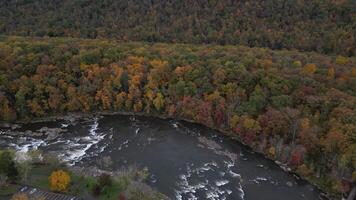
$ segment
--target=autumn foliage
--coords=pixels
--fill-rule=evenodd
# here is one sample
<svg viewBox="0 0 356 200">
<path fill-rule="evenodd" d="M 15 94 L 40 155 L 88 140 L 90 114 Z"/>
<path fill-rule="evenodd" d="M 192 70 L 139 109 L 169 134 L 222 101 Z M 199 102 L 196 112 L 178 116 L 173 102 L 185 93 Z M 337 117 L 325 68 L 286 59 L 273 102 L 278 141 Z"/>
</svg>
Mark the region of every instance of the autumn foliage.
<svg viewBox="0 0 356 200">
<path fill-rule="evenodd" d="M 336 184 L 340 178 L 354 179 L 356 166 L 354 159 L 356 155 L 355 120 L 356 113 L 355 108 L 356 82 L 355 75 L 356 57 L 340 58 L 313 53 L 311 54 L 294 51 L 274 51 L 261 48 L 250 48 L 239 46 L 228 46 L 172 44 L 116 43 L 112 41 L 53 38 L 48 39 L 0 37 L 0 120 L 13 121 L 18 119 L 27 120 L 37 117 L 75 112 L 115 111 L 120 112 L 139 112 L 147 115 L 164 116 L 187 119 L 229 133 L 255 150 L 262 152 L 271 158 L 285 163 L 301 173 L 313 176 L 321 174 L 320 181 L 327 179 Z M 50 178 L 52 190 L 65 191 L 70 183 L 70 177 L 63 172 L 56 172 Z"/>
<path fill-rule="evenodd" d="M 356 48 L 354 10 L 356 4 L 354 0 L 328 0 L 278 1 L 223 1 L 219 0 L 189 1 L 129 1 L 125 0 L 81 1 L 74 4 L 72 0 L 46 1 L 14 0 L 1 4 L 0 11 L 0 35 L 12 35 L 45 37 L 78 37 L 96 39 L 104 38 L 125 41 L 166 42 L 192 43 L 197 44 L 246 45 L 254 47 L 266 47 L 272 49 L 296 49 L 300 51 L 313 51 L 330 54 L 341 54 L 345 56 L 355 55 Z M 98 56 L 96 52 L 92 52 L 86 55 L 86 62 L 93 63 Z M 113 51 L 109 58 L 123 55 L 118 52 Z M 344 63 L 343 58 L 336 58 L 337 62 Z M 50 63 L 47 58 L 43 58 L 44 63 Z M 269 65 L 270 58 L 265 58 Z"/>
<path fill-rule="evenodd" d="M 311 75 L 315 73 L 317 69 L 316 65 L 314 64 L 306 64 L 303 68 L 303 72 L 304 74 Z"/>
<path fill-rule="evenodd" d="M 64 192 L 68 190 L 71 180 L 70 175 L 66 172 L 62 170 L 58 170 L 52 172 L 49 178 L 50 187 L 52 191 L 60 192 Z"/>
</svg>

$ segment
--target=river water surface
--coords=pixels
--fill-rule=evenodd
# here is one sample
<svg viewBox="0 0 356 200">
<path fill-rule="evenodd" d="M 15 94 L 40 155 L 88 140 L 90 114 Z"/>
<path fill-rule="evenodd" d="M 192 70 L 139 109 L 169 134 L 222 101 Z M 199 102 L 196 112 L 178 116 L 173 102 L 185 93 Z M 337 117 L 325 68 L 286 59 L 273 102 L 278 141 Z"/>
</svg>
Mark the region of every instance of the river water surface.
<svg viewBox="0 0 356 200">
<path fill-rule="evenodd" d="M 44 122 L 25 125 L 15 130 L 0 129 L 0 147 L 5 148 L 10 147 L 25 152 L 31 149 L 39 149 L 45 152 L 53 152 L 57 154 L 70 165 L 83 166 L 88 166 L 98 165 L 98 159 L 105 157 L 111 157 L 113 170 L 132 165 L 148 168 L 150 173 L 149 184 L 172 199 L 201 199 L 222 200 L 226 199 L 237 200 L 274 200 L 321 199 L 319 191 L 311 185 L 285 172 L 274 163 L 251 151 L 237 142 L 211 129 L 195 124 L 179 121 L 145 117 L 114 115 L 116 116 L 95 117 L 76 121 L 75 123 L 63 120 L 52 122 Z M 61 127 L 63 131 L 58 137 L 36 136 L 14 136 L 11 132 L 24 132 L 30 130 L 34 132 L 41 132 Z"/>
</svg>

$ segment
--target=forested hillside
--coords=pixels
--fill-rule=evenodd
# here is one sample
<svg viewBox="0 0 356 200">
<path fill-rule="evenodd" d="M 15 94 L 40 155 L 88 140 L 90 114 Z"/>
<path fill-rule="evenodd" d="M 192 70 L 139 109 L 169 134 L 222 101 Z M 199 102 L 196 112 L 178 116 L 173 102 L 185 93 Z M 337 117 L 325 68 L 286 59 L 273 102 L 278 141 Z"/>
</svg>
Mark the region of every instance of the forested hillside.
<svg viewBox="0 0 356 200">
<path fill-rule="evenodd" d="M 355 187 L 356 176 L 356 0 L 348 0 L 149 0 L 0 0 L 0 121 L 30 121 L 35 118 L 74 112 L 95 112 L 99 111 L 130 112 L 190 120 L 223 131 L 257 151 L 288 166 L 326 191 L 345 194 Z"/>
<path fill-rule="evenodd" d="M 0 42 L 0 120 L 10 121 L 20 119 L 25 120 L 68 112 L 120 111 L 139 112 L 148 114 L 188 119 L 229 133 L 255 150 L 263 153 L 272 159 L 285 163 L 302 175 L 328 191 L 339 192 L 349 192 L 350 183 L 356 180 L 356 107 L 355 91 L 356 69 L 356 57 L 328 56 L 315 53 L 302 53 L 295 51 L 274 51 L 264 48 L 251 48 L 239 46 L 195 45 L 176 44 L 121 43 L 105 40 L 91 40 L 60 38 L 43 38 L 1 37 Z"/>
<path fill-rule="evenodd" d="M 158 42 L 236 44 L 254 47 L 268 47 L 274 49 L 297 49 L 301 51 L 315 51 L 330 54 L 338 54 L 346 56 L 352 56 L 356 54 L 356 0 L 258 0 L 254 1 L 246 0 L 141 0 L 58 0 L 2 0 L 0 4 L 0 34 L 28 36 L 62 36 L 92 38 L 111 38 L 121 40 Z"/>
</svg>

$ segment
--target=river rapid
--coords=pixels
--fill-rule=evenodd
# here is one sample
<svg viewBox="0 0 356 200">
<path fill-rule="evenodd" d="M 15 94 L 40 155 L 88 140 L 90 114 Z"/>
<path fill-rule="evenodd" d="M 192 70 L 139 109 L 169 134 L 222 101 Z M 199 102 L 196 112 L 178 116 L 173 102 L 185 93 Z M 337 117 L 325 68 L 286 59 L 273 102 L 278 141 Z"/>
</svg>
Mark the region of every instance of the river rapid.
<svg viewBox="0 0 356 200">
<path fill-rule="evenodd" d="M 111 166 L 113 170 L 132 165 L 142 168 L 147 167 L 150 173 L 148 180 L 149 185 L 173 199 L 182 200 L 206 199 L 215 200 L 295 200 L 304 199 L 308 200 L 323 199 L 320 191 L 308 183 L 282 170 L 278 165 L 258 154 L 252 152 L 247 148 L 230 138 L 218 132 L 200 125 L 181 121 L 135 116 L 113 115 L 111 116 L 101 116 L 79 119 L 75 121 L 61 120 L 50 122 L 42 122 L 23 125 L 14 129 L 0 128 L 0 148 L 11 148 L 23 153 L 35 148 L 47 153 L 51 152 L 56 154 L 69 165 L 87 167 L 94 166 L 101 167 L 98 161 L 104 157 L 110 157 L 112 162 Z M 49 135 L 41 133 L 54 131 L 61 133 Z M 32 130 L 31 137 L 27 133 Z"/>
</svg>

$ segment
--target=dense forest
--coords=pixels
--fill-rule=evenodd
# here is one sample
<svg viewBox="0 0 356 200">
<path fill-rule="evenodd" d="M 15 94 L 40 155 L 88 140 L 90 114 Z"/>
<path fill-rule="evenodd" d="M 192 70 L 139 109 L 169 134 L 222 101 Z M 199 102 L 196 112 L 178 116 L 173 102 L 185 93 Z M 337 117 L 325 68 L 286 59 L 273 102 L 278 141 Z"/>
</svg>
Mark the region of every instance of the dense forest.
<svg viewBox="0 0 356 200">
<path fill-rule="evenodd" d="M 110 38 L 125 41 L 170 42 L 191 43 L 205 43 L 243 45 L 253 47 L 268 47 L 274 49 L 297 49 L 301 51 L 315 51 L 328 54 L 336 54 L 353 57 L 356 53 L 356 1 L 352 0 L 271 0 L 267 1 L 261 0 L 252 1 L 248 0 L 182 0 L 178 1 L 164 0 L 55 0 L 48 1 L 41 0 L 9 0 L 0 2 L 0 34 L 26 36 L 57 36 L 93 38 Z"/>
<path fill-rule="evenodd" d="M 297 51 L 277 50 L 236 46 L 173 44 L 132 42 L 126 43 L 117 43 L 111 40 L 101 40 L 58 38 L 0 37 L 0 120 L 12 121 L 20 119 L 25 120 L 68 112 L 121 111 L 143 113 L 191 120 L 228 133 L 247 145 L 273 159 L 289 165 L 292 169 L 328 191 L 339 192 L 350 191 L 351 183 L 356 180 L 356 89 L 356 57 L 328 56 L 316 53 L 301 53 Z"/>
<path fill-rule="evenodd" d="M 270 158 L 288 166 L 300 175 L 327 191 L 335 193 L 348 193 L 356 182 L 356 0 L 186 0 L 74 0 L 2 0 L 0 4 L 0 121 L 13 122 L 19 120 L 28 122 L 35 118 L 74 112 L 92 112 L 103 111 L 126 112 L 190 120 L 224 132 Z"/>
</svg>

